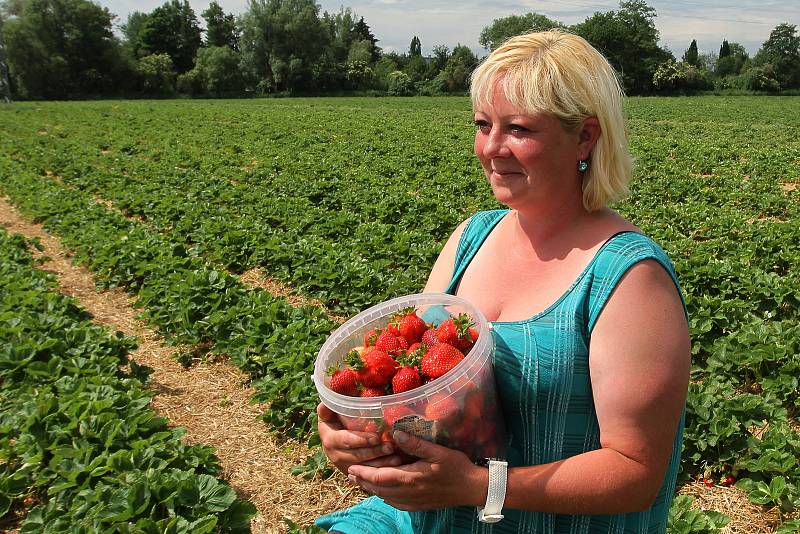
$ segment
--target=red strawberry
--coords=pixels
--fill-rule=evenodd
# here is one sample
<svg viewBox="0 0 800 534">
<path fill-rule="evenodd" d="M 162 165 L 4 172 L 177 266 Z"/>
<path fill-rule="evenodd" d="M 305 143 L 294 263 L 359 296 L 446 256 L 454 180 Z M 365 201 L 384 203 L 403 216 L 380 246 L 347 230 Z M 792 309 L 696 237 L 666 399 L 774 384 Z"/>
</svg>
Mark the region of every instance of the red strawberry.
<svg viewBox="0 0 800 534">
<path fill-rule="evenodd" d="M 475 342 L 478 338 L 478 331 L 473 327 L 469 327 L 465 336 L 459 338 L 457 347 L 461 350 L 466 353 L 470 349 L 471 349 Z"/>
<path fill-rule="evenodd" d="M 467 396 L 464 402 L 464 421 L 475 421 L 480 420 L 483 414 L 483 395 L 479 392 L 473 392 Z"/>
<path fill-rule="evenodd" d="M 394 335 L 388 330 L 383 330 L 378 336 L 375 341 L 374 346 L 377 349 L 392 355 L 398 355 L 404 349 L 403 344 L 398 337 Z M 405 348 L 408 348 L 408 342 L 405 343 Z"/>
<path fill-rule="evenodd" d="M 360 397 L 380 397 L 386 395 L 384 388 L 378 387 L 364 387 L 360 393 Z"/>
<path fill-rule="evenodd" d="M 450 318 L 442 322 L 436 329 L 436 335 L 439 341 L 458 347 L 461 339 L 467 337 L 469 333 L 469 329 L 473 324 L 469 316 L 465 313 L 461 313 L 455 318 Z"/>
<path fill-rule="evenodd" d="M 421 340 L 423 334 L 428 328 L 427 323 L 416 314 L 416 309 L 411 307 L 401 310 L 394 318 L 392 324 L 396 325 L 398 331 L 398 335 L 405 337 L 411 343 L 417 342 Z"/>
<path fill-rule="evenodd" d="M 436 328 L 430 328 L 423 333 L 422 338 L 422 343 L 426 344 L 429 347 L 439 343 L 439 340 L 436 334 Z"/>
<path fill-rule="evenodd" d="M 352 369 L 348 367 L 341 369 L 333 367 L 328 370 L 328 374 L 331 376 L 330 385 L 330 389 L 340 394 L 351 396 L 359 396 L 357 373 Z"/>
<path fill-rule="evenodd" d="M 440 394 L 433 397 L 426 407 L 425 414 L 426 419 L 438 421 L 448 421 L 458 416 L 459 410 L 458 403 L 454 397 L 444 394 Z"/>
<path fill-rule="evenodd" d="M 464 359 L 464 354 L 455 347 L 446 343 L 440 343 L 429 348 L 422 359 L 420 368 L 423 374 L 432 379 L 438 378 L 453 368 Z"/>
<path fill-rule="evenodd" d="M 414 411 L 410 407 L 403 405 L 391 405 L 384 408 L 383 413 L 384 419 L 389 426 L 393 425 L 397 420 L 403 417 L 410 415 L 414 415 Z"/>
<path fill-rule="evenodd" d="M 374 346 L 375 341 L 381 332 L 381 329 L 373 329 L 369 331 L 364 335 L 364 347 Z"/>
<path fill-rule="evenodd" d="M 378 387 L 388 385 L 396 371 L 397 365 L 396 361 L 385 352 L 374 348 L 361 357 L 361 362 L 354 361 L 354 357 L 348 361 L 356 371 L 359 381 L 368 387 Z"/>
<path fill-rule="evenodd" d="M 403 366 L 396 372 L 391 381 L 393 393 L 400 393 L 420 387 L 423 384 L 419 373 L 415 366 Z"/>
</svg>

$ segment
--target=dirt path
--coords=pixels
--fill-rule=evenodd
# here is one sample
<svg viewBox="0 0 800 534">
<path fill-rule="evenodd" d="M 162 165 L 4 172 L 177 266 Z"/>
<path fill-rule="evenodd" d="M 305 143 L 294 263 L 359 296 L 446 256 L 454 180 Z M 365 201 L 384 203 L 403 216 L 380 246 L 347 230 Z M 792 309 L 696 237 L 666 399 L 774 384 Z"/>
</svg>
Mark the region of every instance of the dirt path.
<svg viewBox="0 0 800 534">
<path fill-rule="evenodd" d="M 254 391 L 245 386 L 246 377 L 234 366 L 226 363 L 201 364 L 185 370 L 172 356 L 179 348 L 166 346 L 162 338 L 136 317 L 140 311 L 132 306 L 132 299 L 120 289 L 97 292 L 92 274 L 84 268 L 72 264 L 68 253 L 57 239 L 45 232 L 41 226 L 26 221 L 6 199 L 0 198 L 0 223 L 10 232 L 38 238 L 44 247 L 43 255 L 51 258 L 41 267 L 56 275 L 63 293 L 75 297 L 94 317 L 97 322 L 139 339 L 139 346 L 130 358 L 153 369 L 150 387 L 156 392 L 151 405 L 158 414 L 168 418 L 171 426 L 181 426 L 187 429 L 185 440 L 190 443 L 203 443 L 214 447 L 223 469 L 223 476 L 241 496 L 254 503 L 259 513 L 252 523 L 254 533 L 277 533 L 287 531 L 282 518 L 287 517 L 304 526 L 321 513 L 342 507 L 357 500 L 360 495 L 339 477 L 324 481 L 309 481 L 290 475 L 289 469 L 306 457 L 307 447 L 296 442 L 286 442 L 268 431 L 267 427 L 256 419 L 264 408 L 248 403 Z"/>
</svg>

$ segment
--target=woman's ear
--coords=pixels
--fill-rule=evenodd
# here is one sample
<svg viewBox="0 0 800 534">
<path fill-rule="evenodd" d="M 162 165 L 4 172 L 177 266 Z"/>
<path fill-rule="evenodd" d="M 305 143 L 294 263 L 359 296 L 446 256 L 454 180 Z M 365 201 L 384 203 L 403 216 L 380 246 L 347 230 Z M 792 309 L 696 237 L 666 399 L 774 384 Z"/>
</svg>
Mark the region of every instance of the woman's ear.
<svg viewBox="0 0 800 534">
<path fill-rule="evenodd" d="M 581 125 L 579 132 L 578 145 L 578 158 L 581 160 L 587 160 L 602 132 L 599 121 L 594 115 L 585 119 Z"/>
</svg>

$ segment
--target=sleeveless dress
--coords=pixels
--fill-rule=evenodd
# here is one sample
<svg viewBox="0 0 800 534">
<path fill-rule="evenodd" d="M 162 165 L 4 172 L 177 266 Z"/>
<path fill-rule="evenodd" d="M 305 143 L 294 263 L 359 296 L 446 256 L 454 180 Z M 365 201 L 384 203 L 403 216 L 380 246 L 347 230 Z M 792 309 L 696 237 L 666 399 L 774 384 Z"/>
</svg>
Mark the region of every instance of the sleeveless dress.
<svg viewBox="0 0 800 534">
<path fill-rule="evenodd" d="M 636 263 L 648 259 L 656 260 L 671 276 L 680 295 L 677 277 L 671 261 L 657 244 L 643 234 L 627 231 L 616 234 L 604 243 L 589 264 L 562 296 L 545 310 L 526 320 L 490 323 L 495 343 L 494 372 L 509 435 L 507 458 L 510 467 L 544 464 L 600 448 L 600 434 L 593 401 L 589 373 L 589 342 L 592 330 L 606 302 L 623 275 Z M 667 516 L 675 490 L 684 424 L 683 414 L 676 432 L 668 469 L 653 507 L 643 512 L 613 515 L 561 515 L 504 508 L 504 520 L 494 524 L 479 523 L 474 506 L 410 513 L 397 510 L 375 497 L 371 497 L 350 508 L 319 518 L 316 523 L 323 528 L 349 534 L 447 534 L 486 533 L 589 534 L 602 533 L 639 534 L 663 534 L 666 530 Z M 453 293 L 465 269 L 492 230 L 509 210 L 493 210 L 475 214 L 468 223 L 458 245 L 453 276 L 446 292 Z"/>
</svg>

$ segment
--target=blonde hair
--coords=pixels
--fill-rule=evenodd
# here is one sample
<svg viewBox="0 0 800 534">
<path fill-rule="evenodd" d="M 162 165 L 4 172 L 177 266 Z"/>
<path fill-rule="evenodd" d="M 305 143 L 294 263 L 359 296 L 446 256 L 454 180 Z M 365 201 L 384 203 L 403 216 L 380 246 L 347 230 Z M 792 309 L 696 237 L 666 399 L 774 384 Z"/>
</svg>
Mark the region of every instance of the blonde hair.
<svg viewBox="0 0 800 534">
<path fill-rule="evenodd" d="M 481 104 L 490 105 L 495 82 L 499 80 L 505 96 L 511 104 L 529 113 L 547 113 L 560 120 L 566 131 L 575 132 L 586 118 L 594 116 L 599 120 L 601 133 L 590 156 L 589 167 L 583 174 L 583 203 L 587 210 L 594 211 L 626 195 L 633 168 L 622 109 L 622 99 L 624 94 L 615 71 L 605 58 L 583 38 L 560 30 L 550 30 L 512 37 L 490 54 L 471 75 L 471 97 L 473 108 Z"/>
</svg>

